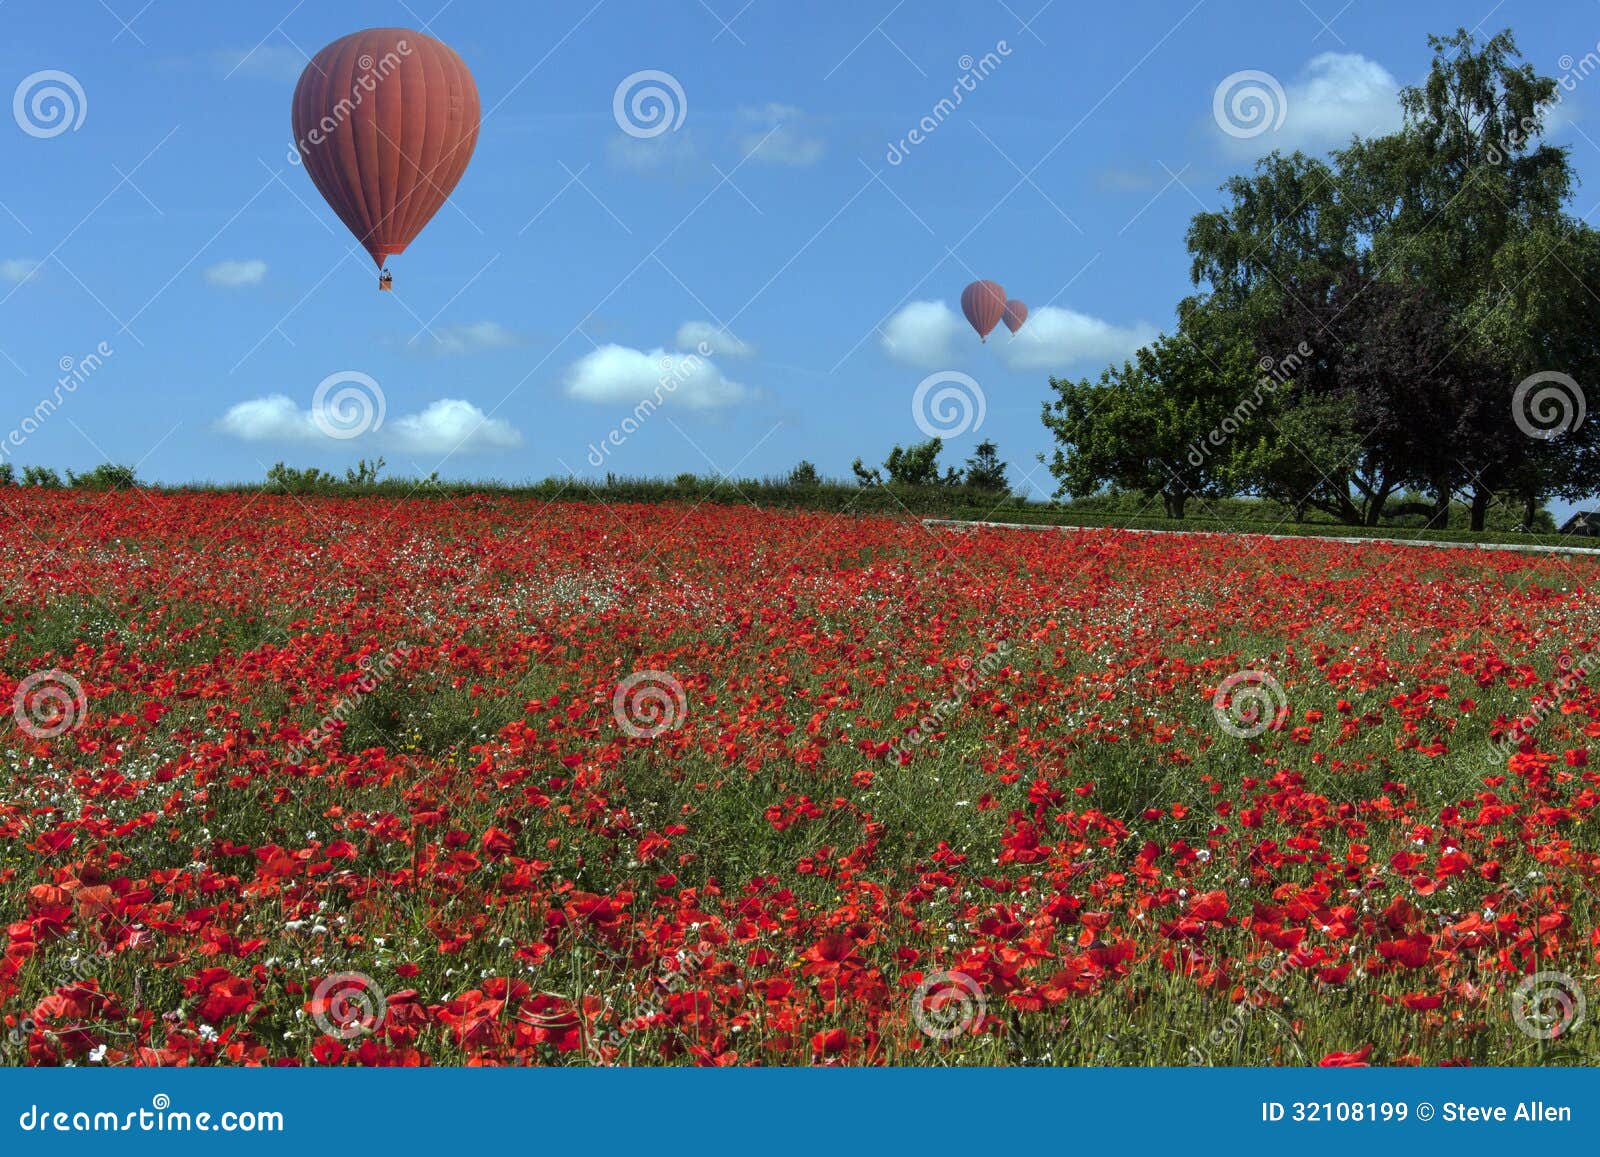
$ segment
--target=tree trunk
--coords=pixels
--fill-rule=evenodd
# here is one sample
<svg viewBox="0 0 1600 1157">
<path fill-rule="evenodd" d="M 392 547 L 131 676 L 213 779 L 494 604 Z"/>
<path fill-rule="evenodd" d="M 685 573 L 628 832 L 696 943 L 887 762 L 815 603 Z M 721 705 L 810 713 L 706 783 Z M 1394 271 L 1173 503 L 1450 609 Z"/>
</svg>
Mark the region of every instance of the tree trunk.
<svg viewBox="0 0 1600 1157">
<path fill-rule="evenodd" d="M 1537 513 L 1538 501 L 1538 493 L 1530 492 L 1524 495 L 1525 504 L 1523 524 L 1524 529 L 1530 533 L 1533 529 Z"/>
<path fill-rule="evenodd" d="M 1493 496 L 1491 491 L 1481 486 L 1475 486 L 1472 498 L 1470 517 L 1470 529 L 1475 532 L 1484 530 L 1487 511 L 1491 505 Z"/>
<path fill-rule="evenodd" d="M 1443 530 L 1448 528 L 1451 498 L 1451 489 L 1447 483 L 1436 481 L 1435 486 L 1434 507 L 1426 525 L 1427 530 Z"/>
<path fill-rule="evenodd" d="M 1175 520 L 1182 520 L 1184 516 L 1184 509 L 1187 496 L 1183 494 L 1175 494 L 1168 492 L 1162 492 L 1163 503 L 1167 518 Z"/>
<path fill-rule="evenodd" d="M 1381 516 L 1384 511 L 1387 501 L 1393 490 L 1393 487 L 1386 486 L 1373 492 L 1367 505 L 1365 524 L 1369 527 L 1375 527 L 1379 525 Z"/>
</svg>

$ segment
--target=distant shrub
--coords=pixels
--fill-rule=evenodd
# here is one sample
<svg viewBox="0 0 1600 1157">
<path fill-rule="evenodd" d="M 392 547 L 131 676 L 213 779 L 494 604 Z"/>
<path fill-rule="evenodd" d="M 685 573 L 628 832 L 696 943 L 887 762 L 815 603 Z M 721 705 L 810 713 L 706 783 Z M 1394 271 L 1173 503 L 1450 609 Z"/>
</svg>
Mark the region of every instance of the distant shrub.
<svg viewBox="0 0 1600 1157">
<path fill-rule="evenodd" d="M 73 488 L 90 490 L 123 490 L 135 488 L 139 485 L 134 468 L 114 463 L 105 462 L 85 473 L 79 473 L 69 469 L 67 475 L 67 484 Z"/>
</svg>

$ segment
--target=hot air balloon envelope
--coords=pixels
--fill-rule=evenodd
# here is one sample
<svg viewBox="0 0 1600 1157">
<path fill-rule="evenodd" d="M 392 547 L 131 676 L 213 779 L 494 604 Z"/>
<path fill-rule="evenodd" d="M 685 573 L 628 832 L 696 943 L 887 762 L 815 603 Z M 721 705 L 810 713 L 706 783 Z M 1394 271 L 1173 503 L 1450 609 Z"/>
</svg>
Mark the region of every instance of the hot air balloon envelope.
<svg viewBox="0 0 1600 1157">
<path fill-rule="evenodd" d="M 1006 302 L 1003 317 L 1003 321 L 1011 333 L 1015 334 L 1025 322 L 1028 316 L 1028 306 L 1020 300 L 1013 299 Z"/>
<path fill-rule="evenodd" d="M 353 33 L 326 46 L 309 62 L 296 87 L 291 112 L 297 154 L 320 193 L 381 269 L 388 257 L 402 252 L 440 208 L 460 180 L 475 147 L 479 126 L 479 98 L 470 71 L 452 49 L 427 34 L 400 28 L 376 28 Z"/>
<path fill-rule="evenodd" d="M 961 297 L 962 310 L 967 319 L 982 340 L 998 324 L 1005 310 L 1007 301 L 1004 289 L 995 281 L 981 280 L 969 284 L 964 290 Z"/>
</svg>

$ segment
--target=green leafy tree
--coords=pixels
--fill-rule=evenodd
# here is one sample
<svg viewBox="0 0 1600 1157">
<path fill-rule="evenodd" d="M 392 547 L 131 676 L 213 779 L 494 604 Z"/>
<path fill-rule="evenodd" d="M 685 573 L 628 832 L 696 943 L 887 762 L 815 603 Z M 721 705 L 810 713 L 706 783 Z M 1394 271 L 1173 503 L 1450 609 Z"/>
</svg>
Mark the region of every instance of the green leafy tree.
<svg viewBox="0 0 1600 1157">
<path fill-rule="evenodd" d="M 1108 487 L 1139 491 L 1149 502 L 1159 498 L 1167 518 L 1183 518 L 1190 498 L 1212 499 L 1230 492 L 1231 462 L 1239 434 L 1255 426 L 1256 412 L 1248 404 L 1256 367 L 1250 347 L 1215 310 L 1188 308 L 1175 335 L 1165 335 L 1138 351 L 1133 361 L 1106 370 L 1097 382 L 1050 379 L 1056 400 L 1044 404 L 1043 422 L 1059 444 L 1047 463 L 1060 492 L 1081 498 Z"/>
<path fill-rule="evenodd" d="M 964 465 L 963 483 L 971 489 L 1000 495 L 1009 494 L 1010 488 L 1007 479 L 1007 464 L 999 458 L 997 447 L 993 441 L 986 439 L 978 445 Z"/>
</svg>

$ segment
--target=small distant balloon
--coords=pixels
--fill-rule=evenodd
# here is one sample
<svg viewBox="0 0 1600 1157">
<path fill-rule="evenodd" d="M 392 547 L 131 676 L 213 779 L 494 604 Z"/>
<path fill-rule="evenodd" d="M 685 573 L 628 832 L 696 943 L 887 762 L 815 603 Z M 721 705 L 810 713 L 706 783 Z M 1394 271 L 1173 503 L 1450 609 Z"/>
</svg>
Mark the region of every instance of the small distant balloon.
<svg viewBox="0 0 1600 1157">
<path fill-rule="evenodd" d="M 981 339 L 986 340 L 987 335 L 1000 321 L 1006 309 L 1007 300 L 1004 288 L 992 280 L 979 280 L 970 284 L 963 290 L 961 301 L 963 313 Z"/>
<path fill-rule="evenodd" d="M 1016 333 L 1026 321 L 1028 316 L 1028 306 L 1020 300 L 1013 299 L 1006 302 L 1003 315 L 1003 321 L 1012 334 Z"/>
</svg>

